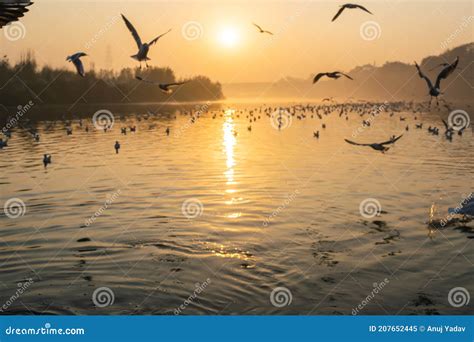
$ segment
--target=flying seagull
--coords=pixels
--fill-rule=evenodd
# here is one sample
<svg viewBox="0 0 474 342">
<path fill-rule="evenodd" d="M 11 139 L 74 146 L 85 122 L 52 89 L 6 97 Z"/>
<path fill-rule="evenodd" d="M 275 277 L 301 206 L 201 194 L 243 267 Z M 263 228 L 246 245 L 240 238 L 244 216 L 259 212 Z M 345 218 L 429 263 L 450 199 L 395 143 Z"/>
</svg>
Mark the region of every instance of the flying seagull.
<svg viewBox="0 0 474 342">
<path fill-rule="evenodd" d="M 172 87 L 179 86 L 184 84 L 188 82 L 163 83 L 158 83 L 160 82 L 146 80 L 139 76 L 136 76 L 136 80 L 137 79 L 143 82 L 151 84 L 156 85 L 161 89 L 161 91 L 167 94 L 171 94 L 173 91 Z"/>
<path fill-rule="evenodd" d="M 346 142 L 353 145 L 362 146 L 368 146 L 375 150 L 380 151 L 383 153 L 389 150 L 389 148 L 384 146 L 385 145 L 393 144 L 394 143 L 402 137 L 404 135 L 401 135 L 397 137 L 393 137 L 389 140 L 384 142 L 379 143 L 365 144 L 363 144 L 354 142 L 347 139 L 345 139 Z"/>
<path fill-rule="evenodd" d="M 273 33 L 267 30 L 263 30 L 262 27 L 254 23 L 252 24 L 257 27 L 260 33 L 266 33 L 272 35 L 273 35 Z"/>
<path fill-rule="evenodd" d="M 349 9 L 356 9 L 358 8 L 370 14 L 372 14 L 369 10 L 362 6 L 357 4 L 352 4 L 348 3 L 341 6 L 339 10 L 333 18 L 332 21 L 335 21 L 341 14 L 346 8 Z"/>
<path fill-rule="evenodd" d="M 145 61 L 146 66 L 148 67 L 147 61 L 151 59 L 147 55 L 149 51 L 150 46 L 156 43 L 161 37 L 165 35 L 171 31 L 171 29 L 155 38 L 148 43 L 142 43 L 142 41 L 136 30 L 129 20 L 122 14 L 122 17 L 127 27 L 131 33 L 137 45 L 138 49 L 138 53 L 130 57 L 140 62 L 140 69 L 141 67 L 141 61 Z"/>
<path fill-rule="evenodd" d="M 449 64 L 443 68 L 437 77 L 434 87 L 431 81 L 421 70 L 419 66 L 415 61 L 415 63 L 419 76 L 425 80 L 429 89 L 430 101 L 431 106 L 432 97 L 435 97 L 438 105 L 439 105 L 438 98 L 439 95 L 442 94 L 440 90 L 440 86 L 441 80 L 445 79 L 455 70 L 457 66 L 459 61 L 459 57 L 456 57 L 455 61 L 451 64 Z"/>
<path fill-rule="evenodd" d="M 85 77 L 85 73 L 83 64 L 80 58 L 84 56 L 89 56 L 85 53 L 83 52 L 79 52 L 67 57 L 66 60 L 73 63 L 76 68 L 77 72 L 80 76 Z"/>
<path fill-rule="evenodd" d="M 23 15 L 30 10 L 27 7 L 34 3 L 27 0 L 4 0 L 0 2 L 0 28 L 12 22 L 19 20 L 19 18 L 25 16 Z"/>
<path fill-rule="evenodd" d="M 338 71 L 333 72 L 319 73 L 314 77 L 313 82 L 313 84 L 317 82 L 318 80 L 324 76 L 331 78 L 337 79 L 341 77 L 342 76 L 344 76 L 351 80 L 353 80 L 353 78 L 348 75 Z"/>
</svg>

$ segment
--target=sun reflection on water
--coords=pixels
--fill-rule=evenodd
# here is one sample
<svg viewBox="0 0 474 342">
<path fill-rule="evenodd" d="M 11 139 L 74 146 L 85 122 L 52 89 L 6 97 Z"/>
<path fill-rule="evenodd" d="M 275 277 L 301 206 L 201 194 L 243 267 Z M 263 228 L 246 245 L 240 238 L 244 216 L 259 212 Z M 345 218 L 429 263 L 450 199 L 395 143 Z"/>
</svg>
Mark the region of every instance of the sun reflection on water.
<svg viewBox="0 0 474 342">
<path fill-rule="evenodd" d="M 226 165 L 227 169 L 225 173 L 227 179 L 229 184 L 233 184 L 234 180 L 234 171 L 233 167 L 235 166 L 234 153 L 234 147 L 236 143 L 236 138 L 234 134 L 235 126 L 233 116 L 235 110 L 229 109 L 225 111 L 225 120 L 223 126 L 224 137 L 223 141 L 224 149 L 226 156 Z"/>
<path fill-rule="evenodd" d="M 229 194 L 233 194 L 238 191 L 232 186 L 237 184 L 236 183 L 234 178 L 235 174 L 234 169 L 236 162 L 234 156 L 234 148 L 237 141 L 235 131 L 235 127 L 233 115 L 234 115 L 235 111 L 234 109 L 227 109 L 224 114 L 223 133 L 223 150 L 225 154 L 226 160 L 226 169 L 224 173 L 226 180 L 226 184 L 229 187 L 225 189 L 225 193 Z M 234 212 L 226 215 L 229 218 L 237 218 L 241 216 L 241 212 Z M 231 205 L 235 203 L 234 199 L 230 200 L 226 200 L 226 204 Z"/>
</svg>

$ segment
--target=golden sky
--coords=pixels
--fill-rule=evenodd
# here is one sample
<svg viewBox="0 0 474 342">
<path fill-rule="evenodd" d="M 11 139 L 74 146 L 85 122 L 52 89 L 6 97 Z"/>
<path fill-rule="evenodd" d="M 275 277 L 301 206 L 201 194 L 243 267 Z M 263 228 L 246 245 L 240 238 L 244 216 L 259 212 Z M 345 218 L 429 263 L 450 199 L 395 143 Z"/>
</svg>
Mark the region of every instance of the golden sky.
<svg viewBox="0 0 474 342">
<path fill-rule="evenodd" d="M 347 10 L 334 22 L 330 21 L 343 1 L 274 1 L 262 0 L 242 1 L 238 0 L 200 1 L 116 1 L 38 0 L 21 22 L 24 26 L 24 38 L 9 41 L 4 31 L 0 36 L 0 54 L 7 54 L 13 62 L 28 49 L 33 50 L 40 65 L 47 64 L 56 67 L 73 68 L 65 60 L 65 56 L 82 50 L 91 56 L 84 59 L 87 69 L 92 61 L 97 69 L 131 67 L 139 65 L 128 56 L 136 54 L 136 45 L 119 15 L 124 13 L 136 28 L 144 41 L 149 41 L 172 27 L 172 31 L 150 49 L 150 65 L 171 67 L 180 77 L 202 74 L 224 83 L 252 81 L 274 81 L 284 76 L 307 77 L 317 71 L 347 70 L 358 65 L 398 60 L 408 62 L 442 52 L 444 46 L 453 47 L 473 41 L 473 1 L 390 1 L 382 0 L 357 2 L 368 8 L 374 15 L 358 10 Z M 253 22 L 276 34 L 273 36 L 258 33 Z"/>
</svg>

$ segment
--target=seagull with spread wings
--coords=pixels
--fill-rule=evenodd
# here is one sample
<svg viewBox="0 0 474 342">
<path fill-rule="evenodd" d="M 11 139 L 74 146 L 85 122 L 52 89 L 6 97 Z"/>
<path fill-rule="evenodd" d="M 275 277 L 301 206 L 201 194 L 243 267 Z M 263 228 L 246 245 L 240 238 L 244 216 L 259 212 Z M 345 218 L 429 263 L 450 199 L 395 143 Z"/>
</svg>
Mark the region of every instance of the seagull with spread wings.
<svg viewBox="0 0 474 342">
<path fill-rule="evenodd" d="M 156 81 L 152 81 L 141 78 L 143 77 L 137 76 L 136 75 L 136 79 L 146 83 L 152 84 L 158 86 L 162 92 L 167 94 L 171 94 L 173 91 L 172 87 L 176 87 L 184 84 L 188 82 L 184 82 L 164 83 L 160 83 Z"/>
<path fill-rule="evenodd" d="M 143 60 L 148 68 L 147 61 L 151 59 L 148 57 L 148 53 L 151 46 L 156 43 L 159 39 L 171 31 L 171 29 L 155 38 L 148 43 L 143 43 L 137 31 L 128 19 L 122 14 L 122 17 L 127 27 L 131 33 L 137 45 L 138 49 L 138 53 L 130 57 L 140 62 L 140 69 L 141 67 L 141 63 Z"/>
<path fill-rule="evenodd" d="M 379 143 L 363 144 L 354 142 L 347 139 L 344 139 L 347 143 L 358 146 L 366 146 L 370 147 L 375 150 L 379 151 L 383 153 L 389 150 L 389 147 L 384 146 L 387 145 L 392 144 L 399 140 L 403 135 L 401 135 L 397 137 L 393 137 L 389 140 L 384 142 Z"/>
<path fill-rule="evenodd" d="M 256 27 L 257 27 L 260 33 L 266 33 L 272 35 L 273 35 L 273 33 L 267 30 L 265 30 L 260 26 L 254 23 L 252 24 Z"/>
<path fill-rule="evenodd" d="M 353 80 L 353 78 L 346 74 L 338 71 L 334 71 L 336 72 L 332 72 L 318 73 L 313 79 L 313 84 L 315 83 L 320 79 L 325 76 L 330 78 L 337 79 L 341 77 L 341 76 L 345 76 L 347 78 L 351 80 Z"/>
<path fill-rule="evenodd" d="M 434 85 L 431 81 L 421 70 L 418 64 L 415 62 L 416 67 L 420 78 L 425 80 L 429 89 L 430 100 L 429 105 L 431 105 L 432 98 L 435 97 L 438 105 L 439 105 L 438 97 L 441 93 L 440 86 L 441 81 L 446 78 L 455 70 L 457 66 L 459 61 L 459 57 L 456 57 L 454 62 L 444 67 L 438 75 L 436 81 Z"/>
<path fill-rule="evenodd" d="M 12 22 L 19 20 L 19 18 L 23 17 L 25 13 L 29 11 L 28 7 L 34 3 L 27 0 L 4 0 L 0 2 L 0 28 Z"/>
<path fill-rule="evenodd" d="M 73 63 L 76 68 L 77 72 L 80 76 L 85 77 L 85 73 L 83 64 L 80 58 L 85 56 L 89 56 L 85 53 L 83 52 L 79 52 L 67 57 L 66 60 Z"/>
<path fill-rule="evenodd" d="M 370 14 L 372 14 L 368 9 L 360 5 L 356 4 L 352 4 L 348 3 L 341 6 L 340 7 L 340 8 L 336 14 L 333 18 L 332 21 L 335 21 L 342 13 L 345 9 L 360 9 Z"/>
</svg>

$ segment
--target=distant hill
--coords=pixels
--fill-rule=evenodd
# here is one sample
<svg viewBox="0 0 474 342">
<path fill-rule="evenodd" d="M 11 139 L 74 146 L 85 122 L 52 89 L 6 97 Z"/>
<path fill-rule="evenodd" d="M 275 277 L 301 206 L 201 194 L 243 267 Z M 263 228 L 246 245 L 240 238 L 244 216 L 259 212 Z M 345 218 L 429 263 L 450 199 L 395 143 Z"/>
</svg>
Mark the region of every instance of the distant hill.
<svg viewBox="0 0 474 342">
<path fill-rule="evenodd" d="M 383 101 L 400 100 L 419 100 L 428 99 L 426 84 L 424 80 L 420 79 L 413 64 L 408 64 L 400 62 L 388 62 L 379 67 L 371 65 L 359 66 L 347 72 L 354 78 L 354 82 L 343 78 L 336 81 L 332 80 L 322 80 L 313 86 L 311 76 L 306 79 L 301 79 L 289 77 L 280 80 L 272 84 L 268 83 L 256 83 L 224 84 L 223 89 L 227 98 L 261 97 L 274 98 L 295 98 L 320 99 L 326 97 L 333 97 L 343 99 L 353 98 L 358 99 Z M 457 70 L 446 80 L 441 83 L 446 99 L 453 101 L 473 101 L 474 73 L 474 42 L 447 51 L 438 56 L 430 56 L 423 59 L 420 64 L 422 68 L 434 81 L 441 68 L 428 71 L 442 62 L 451 62 L 459 55 L 460 61 Z"/>
</svg>

